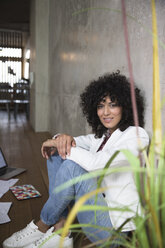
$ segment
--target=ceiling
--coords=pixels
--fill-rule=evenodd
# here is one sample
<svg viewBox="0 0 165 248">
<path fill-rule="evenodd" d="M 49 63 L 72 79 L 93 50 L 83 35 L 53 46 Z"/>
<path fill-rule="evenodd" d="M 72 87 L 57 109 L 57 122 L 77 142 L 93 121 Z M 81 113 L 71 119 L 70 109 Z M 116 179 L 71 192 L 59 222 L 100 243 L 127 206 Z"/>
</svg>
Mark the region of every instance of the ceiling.
<svg viewBox="0 0 165 248">
<path fill-rule="evenodd" d="M 22 31 L 29 32 L 30 13 L 30 0 L 0 0 L 0 29 L 4 29 L 17 30 Z"/>
</svg>

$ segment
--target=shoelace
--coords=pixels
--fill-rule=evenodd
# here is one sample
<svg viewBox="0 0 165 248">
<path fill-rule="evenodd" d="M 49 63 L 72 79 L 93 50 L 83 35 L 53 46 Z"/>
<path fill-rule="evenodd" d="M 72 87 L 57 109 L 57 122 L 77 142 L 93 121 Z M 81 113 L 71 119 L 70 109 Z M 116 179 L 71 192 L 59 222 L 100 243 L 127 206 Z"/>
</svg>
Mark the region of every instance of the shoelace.
<svg viewBox="0 0 165 248">
<path fill-rule="evenodd" d="M 54 227 L 52 227 L 42 236 L 44 237 L 42 237 L 38 240 L 34 242 L 32 248 L 39 247 L 40 247 L 40 244 L 41 246 L 43 242 L 49 239 L 49 236 L 50 238 L 53 234 Z M 70 235 L 71 237 L 71 232 L 69 232 L 69 236 L 67 237 L 71 238 Z M 56 235 L 55 233 L 54 235 Z"/>
<path fill-rule="evenodd" d="M 52 230 L 53 232 L 54 227 L 52 227 L 42 236 L 44 237 L 42 237 L 38 240 L 34 242 L 33 247 L 34 248 L 34 247 L 38 247 L 40 245 L 45 241 L 52 235 Z"/>
<path fill-rule="evenodd" d="M 16 240 L 18 240 L 30 235 L 31 234 L 34 232 L 36 232 L 36 231 L 34 228 L 33 231 L 29 228 L 29 226 L 28 224 L 26 228 L 25 226 L 25 228 L 21 230 L 16 233 L 15 232 L 16 238 Z"/>
</svg>

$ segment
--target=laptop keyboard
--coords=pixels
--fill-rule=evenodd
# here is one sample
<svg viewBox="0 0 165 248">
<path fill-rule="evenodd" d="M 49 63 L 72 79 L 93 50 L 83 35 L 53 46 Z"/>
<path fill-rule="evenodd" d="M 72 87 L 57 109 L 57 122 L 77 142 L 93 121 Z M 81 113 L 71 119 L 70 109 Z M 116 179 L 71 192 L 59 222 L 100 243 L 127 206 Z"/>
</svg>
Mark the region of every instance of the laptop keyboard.
<svg viewBox="0 0 165 248">
<path fill-rule="evenodd" d="M 16 169 L 14 168 L 12 168 L 8 167 L 7 170 L 9 172 L 13 171 L 14 170 Z"/>
<path fill-rule="evenodd" d="M 6 167 L 8 168 L 1 169 L 0 172 L 0 176 L 5 174 L 7 172 L 11 172 L 16 169 L 14 168 Z"/>
</svg>

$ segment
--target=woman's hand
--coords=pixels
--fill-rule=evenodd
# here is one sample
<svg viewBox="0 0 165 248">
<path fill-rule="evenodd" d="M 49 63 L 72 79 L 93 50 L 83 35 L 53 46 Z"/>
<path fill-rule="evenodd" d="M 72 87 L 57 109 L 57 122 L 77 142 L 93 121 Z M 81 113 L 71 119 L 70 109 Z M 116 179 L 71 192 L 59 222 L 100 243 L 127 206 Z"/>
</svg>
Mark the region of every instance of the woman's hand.
<svg viewBox="0 0 165 248">
<path fill-rule="evenodd" d="M 43 157 L 47 159 L 55 153 L 56 150 L 56 148 L 60 156 L 64 159 L 66 158 L 66 155 L 70 155 L 70 151 L 72 146 L 75 147 L 76 145 L 76 143 L 73 137 L 69 135 L 65 134 L 60 134 L 60 135 L 55 138 L 57 139 L 49 139 L 42 144 L 41 151 Z"/>
<path fill-rule="evenodd" d="M 48 139 L 47 141 L 43 142 L 41 149 L 42 156 L 47 159 L 55 153 L 56 149 L 56 140 L 54 139 Z"/>
<path fill-rule="evenodd" d="M 71 147 L 75 147 L 76 145 L 76 143 L 73 137 L 69 135 L 65 134 L 60 134 L 60 135 L 56 137 L 55 142 L 56 140 L 56 147 L 60 156 L 64 159 L 66 158 L 66 155 L 70 155 L 70 153 Z"/>
</svg>

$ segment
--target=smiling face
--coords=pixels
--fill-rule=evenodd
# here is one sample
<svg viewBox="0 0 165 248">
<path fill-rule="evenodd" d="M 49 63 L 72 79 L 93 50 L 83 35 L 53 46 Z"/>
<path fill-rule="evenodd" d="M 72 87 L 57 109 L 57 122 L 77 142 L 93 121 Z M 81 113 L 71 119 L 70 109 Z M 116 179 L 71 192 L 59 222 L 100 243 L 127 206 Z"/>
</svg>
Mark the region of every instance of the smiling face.
<svg viewBox="0 0 165 248">
<path fill-rule="evenodd" d="M 97 114 L 101 122 L 104 126 L 105 127 L 109 129 L 111 134 L 118 128 L 118 125 L 120 121 L 122 118 L 122 107 L 117 104 L 116 102 L 112 102 L 109 96 L 105 96 L 102 101 L 98 104 L 97 109 Z"/>
</svg>

